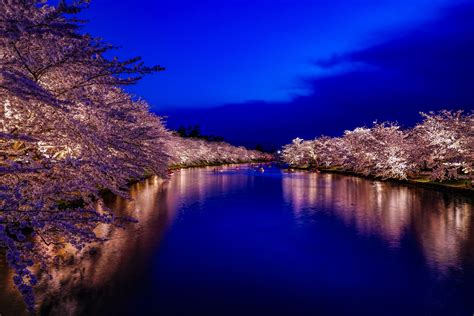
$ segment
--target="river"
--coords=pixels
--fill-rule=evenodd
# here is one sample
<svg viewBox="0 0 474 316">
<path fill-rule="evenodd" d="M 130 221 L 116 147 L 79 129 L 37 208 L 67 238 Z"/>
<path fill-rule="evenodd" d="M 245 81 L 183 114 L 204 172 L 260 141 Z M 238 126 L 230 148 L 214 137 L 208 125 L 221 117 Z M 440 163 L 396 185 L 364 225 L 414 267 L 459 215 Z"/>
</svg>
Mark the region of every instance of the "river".
<svg viewBox="0 0 474 316">
<path fill-rule="evenodd" d="M 100 232 L 110 236 L 110 241 L 59 269 L 52 269 L 52 278 L 38 287 L 39 312 L 45 315 L 201 315 L 209 316 L 258 315 L 472 315 L 474 310 L 474 205 L 472 197 L 337 174 L 319 174 L 302 171 L 289 173 L 272 166 L 265 166 L 263 170 L 251 165 L 177 170 L 168 181 L 155 178 L 133 185 L 130 191 L 133 201 L 110 197 L 106 203 L 118 213 L 131 215 L 138 219 L 138 224 L 128 224 L 125 229 L 99 227 Z M 24 315 L 24 306 L 11 281 L 11 272 L 0 258 L 0 315 Z"/>
</svg>

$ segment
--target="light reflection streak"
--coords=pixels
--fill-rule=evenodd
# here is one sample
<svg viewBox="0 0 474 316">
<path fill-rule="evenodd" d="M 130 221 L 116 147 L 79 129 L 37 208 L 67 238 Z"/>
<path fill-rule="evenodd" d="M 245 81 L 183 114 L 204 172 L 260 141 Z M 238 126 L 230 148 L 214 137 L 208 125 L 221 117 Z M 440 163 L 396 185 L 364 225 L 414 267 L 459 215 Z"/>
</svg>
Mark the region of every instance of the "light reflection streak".
<svg viewBox="0 0 474 316">
<path fill-rule="evenodd" d="M 65 264 L 58 268 L 53 268 L 49 271 L 51 278 L 44 277 L 37 292 L 39 293 L 38 301 L 42 302 L 40 307 L 41 311 L 48 314 L 67 315 L 77 315 L 84 314 L 84 309 L 87 305 L 81 292 L 90 293 L 90 305 L 94 300 L 94 291 L 99 288 L 111 286 L 117 281 L 117 271 L 134 271 L 146 258 L 146 254 L 159 243 L 164 231 L 174 216 L 174 210 L 161 201 L 168 195 L 169 182 L 156 178 L 151 178 L 146 181 L 133 185 L 130 191 L 130 201 L 119 197 L 113 197 L 106 199 L 106 206 L 114 210 L 118 216 L 133 216 L 139 223 L 128 223 L 124 229 L 105 225 L 101 225 L 96 228 L 97 235 L 110 238 L 104 245 L 92 245 L 75 255 L 73 249 L 67 248 L 58 252 L 48 247 L 51 256 L 61 255 Z"/>
<path fill-rule="evenodd" d="M 351 177 L 334 174 L 323 174 L 299 172 L 284 175 L 282 181 L 284 200 L 293 207 L 296 219 L 303 222 L 317 212 L 335 213 L 346 225 L 355 227 L 358 233 L 362 235 L 376 235 L 386 241 L 388 245 L 395 248 L 399 247 L 406 231 L 410 230 L 414 231 L 416 239 L 421 246 L 428 265 L 440 273 L 445 273 L 451 268 L 459 268 L 463 249 L 467 247 L 474 228 L 472 213 L 473 207 L 469 200 L 451 195 L 445 196 L 440 192 L 409 187 L 385 182 L 368 180 L 356 177 Z"/>
<path fill-rule="evenodd" d="M 118 216 L 131 216 L 139 222 L 135 224 L 129 224 L 124 230 L 101 224 L 96 230 L 97 235 L 110 238 L 105 245 L 93 245 L 74 257 L 72 249 L 67 249 L 55 252 L 48 248 L 52 255 L 61 255 L 66 261 L 71 260 L 71 264 L 50 271 L 51 279 L 44 278 L 41 286 L 38 291 L 40 295 L 39 300 L 43 302 L 41 308 L 48 313 L 62 315 L 83 315 L 86 307 L 93 308 L 101 303 L 94 302 L 93 291 L 106 287 L 113 287 L 116 282 L 121 282 L 116 277 L 126 271 L 135 271 L 148 262 L 150 254 L 154 253 L 154 248 L 158 246 L 163 235 L 176 216 L 185 211 L 189 203 L 203 205 L 205 198 L 212 198 L 211 192 L 223 198 L 230 192 L 244 188 L 248 185 L 248 177 L 244 174 L 236 174 L 235 167 L 222 167 L 218 168 L 222 173 L 215 174 L 216 168 L 187 169 L 182 171 L 175 171 L 170 182 L 155 177 L 134 185 L 130 190 L 131 201 L 116 197 L 106 200 L 107 207 L 113 209 Z M 82 292 L 90 292 L 90 302 L 85 301 Z"/>
<path fill-rule="evenodd" d="M 155 252 L 164 234 L 176 218 L 183 215 L 190 210 L 199 212 L 207 199 L 224 199 L 240 190 L 248 190 L 257 184 L 257 172 L 245 168 L 227 167 L 211 167 L 207 168 L 176 170 L 170 181 L 153 178 L 133 186 L 130 190 L 131 201 L 115 197 L 106 199 L 106 206 L 114 209 L 117 215 L 132 216 L 138 220 L 138 224 L 127 224 L 125 230 L 104 225 L 97 227 L 97 234 L 111 238 L 104 246 L 92 245 L 77 256 L 73 256 L 73 249 L 68 248 L 58 251 L 46 248 L 50 255 L 62 257 L 66 265 L 50 269 L 51 279 L 43 278 L 38 289 L 38 299 L 41 303 L 40 310 L 45 314 L 72 315 L 84 314 L 88 307 L 99 305 L 95 293 L 105 288 L 124 287 L 121 280 L 126 280 L 136 271 L 150 260 L 149 255 Z M 474 219 L 472 203 L 463 198 L 437 192 L 334 174 L 296 173 L 281 175 L 283 199 L 286 205 L 290 205 L 296 220 L 302 224 L 320 214 L 335 216 L 348 227 L 354 227 L 358 234 L 379 237 L 395 250 L 402 245 L 404 236 L 408 232 L 414 234 L 429 267 L 442 275 L 452 268 L 459 268 L 463 254 L 473 254 Z M 1 312 L 20 315 L 24 309 L 21 298 L 13 285 L 11 271 L 1 267 L 5 263 L 0 262 L 0 293 L 9 300 L 0 302 Z M 264 177 L 281 176 L 265 172 Z M 4 306 L 12 307 L 12 312 L 5 310 Z"/>
</svg>

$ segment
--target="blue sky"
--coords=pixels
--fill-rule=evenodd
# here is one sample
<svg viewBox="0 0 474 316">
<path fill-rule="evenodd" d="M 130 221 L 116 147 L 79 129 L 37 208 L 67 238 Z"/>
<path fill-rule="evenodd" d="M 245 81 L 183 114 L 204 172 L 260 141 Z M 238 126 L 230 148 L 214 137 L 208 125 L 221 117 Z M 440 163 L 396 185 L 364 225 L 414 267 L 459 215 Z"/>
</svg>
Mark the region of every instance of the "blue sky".
<svg viewBox="0 0 474 316">
<path fill-rule="evenodd" d="M 289 100 L 295 95 L 310 93 L 300 78 L 328 74 L 312 63 L 313 60 L 328 58 L 334 54 L 340 54 L 369 45 L 413 25 L 437 17 L 444 6 L 458 1 L 438 0 L 402 0 L 396 1 L 376 0 L 334 0 L 330 1 L 290 0 L 225 0 L 184 1 L 180 0 L 156 1 L 93 0 L 85 15 L 90 21 L 86 28 L 89 33 L 103 37 L 109 42 L 124 47 L 117 53 L 121 56 L 141 55 L 148 64 L 159 64 L 166 67 L 168 71 L 147 78 L 131 90 L 147 99 L 156 108 L 183 107 L 201 107 L 252 100 L 277 101 Z"/>
<path fill-rule="evenodd" d="M 396 120 L 408 126 L 419 119 L 418 112 L 444 108 L 471 110 L 474 102 L 474 62 L 474 0 L 335 0 L 331 1 L 289 0 L 253 0 L 155 1 L 93 0 L 83 16 L 91 21 L 84 30 L 122 48 L 116 54 L 121 57 L 142 56 L 147 64 L 165 66 L 166 71 L 148 77 L 128 90 L 147 100 L 158 114 L 168 116 L 169 127 L 176 128 L 180 125 L 200 124 L 204 132 L 223 136 L 231 142 L 252 146 L 257 143 L 279 146 L 297 136 L 311 138 L 322 134 L 339 135 L 346 129 L 369 124 L 375 120 Z"/>
</svg>

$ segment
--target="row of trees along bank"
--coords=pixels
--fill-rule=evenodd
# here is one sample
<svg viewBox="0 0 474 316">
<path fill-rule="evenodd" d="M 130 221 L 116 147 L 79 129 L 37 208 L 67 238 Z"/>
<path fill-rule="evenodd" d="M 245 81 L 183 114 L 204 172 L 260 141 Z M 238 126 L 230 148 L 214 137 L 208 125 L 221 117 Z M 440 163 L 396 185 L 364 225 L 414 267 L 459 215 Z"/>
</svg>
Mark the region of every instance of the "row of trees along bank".
<svg viewBox="0 0 474 316">
<path fill-rule="evenodd" d="M 175 136 L 165 127 L 161 118 L 151 113 L 146 102 L 127 93 L 122 87 L 135 83 L 144 75 L 164 70 L 161 66 L 146 67 L 139 58 L 124 60 L 107 57 L 115 47 L 81 31 L 81 23 L 75 15 L 88 6 L 88 1 L 79 0 L 68 6 L 61 0 L 56 7 L 40 0 L 0 0 L 0 247 L 5 251 L 8 264 L 14 269 L 14 281 L 30 309 L 34 309 L 34 287 L 38 281 L 36 271 L 45 270 L 54 260 L 44 248 L 60 248 L 69 244 L 80 250 L 90 243 L 105 240 L 94 233 L 94 228 L 99 224 L 120 225 L 124 221 L 105 208 L 96 208 L 101 199 L 101 191 L 106 190 L 127 198 L 127 182 L 151 174 L 166 177 L 170 164 L 188 165 L 214 163 L 227 163 L 270 159 L 268 155 L 223 143 L 212 143 L 196 140 L 184 140 Z"/>
<path fill-rule="evenodd" d="M 474 159 L 474 114 L 461 111 L 441 111 L 439 112 L 421 113 L 423 120 L 412 129 L 403 129 L 396 123 L 389 122 L 381 123 L 376 123 L 371 127 L 361 127 L 345 132 L 342 137 L 320 137 L 313 140 L 294 139 L 292 143 L 284 146 L 281 157 L 283 161 L 293 167 L 304 168 L 323 168 L 349 172 L 367 176 L 372 176 L 384 179 L 396 179 L 400 180 L 415 179 L 448 182 L 459 182 L 470 186 L 473 179 Z"/>
</svg>

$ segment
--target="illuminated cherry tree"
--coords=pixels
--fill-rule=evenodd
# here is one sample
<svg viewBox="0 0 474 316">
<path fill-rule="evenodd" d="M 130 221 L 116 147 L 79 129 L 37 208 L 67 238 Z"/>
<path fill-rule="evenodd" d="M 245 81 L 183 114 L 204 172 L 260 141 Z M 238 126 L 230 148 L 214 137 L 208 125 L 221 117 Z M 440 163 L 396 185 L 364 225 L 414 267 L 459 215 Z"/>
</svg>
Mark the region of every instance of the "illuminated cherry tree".
<svg viewBox="0 0 474 316">
<path fill-rule="evenodd" d="M 301 167 L 305 168 L 306 167 L 316 166 L 317 156 L 315 148 L 315 145 L 313 141 L 306 141 L 300 138 L 296 138 L 289 144 L 283 147 L 282 154 L 283 160 L 292 166 Z"/>
<path fill-rule="evenodd" d="M 343 146 L 345 149 L 344 163 L 342 165 L 343 169 L 365 175 L 371 175 L 382 178 L 406 179 L 412 168 L 409 159 L 409 152 L 407 147 L 406 136 L 397 124 L 393 123 L 377 123 L 371 128 L 357 128 L 352 131 L 346 131 L 343 138 Z"/>
<path fill-rule="evenodd" d="M 59 248 L 69 244 L 80 250 L 90 243 L 104 240 L 93 232 L 99 223 L 119 225 L 126 219 L 117 218 L 109 209 L 98 207 L 104 190 L 127 198 L 128 182 L 150 175 L 167 176 L 170 163 L 184 165 L 250 161 L 264 158 L 268 155 L 223 143 L 179 139 L 165 128 L 160 117 L 150 113 L 148 105 L 125 92 L 121 87 L 137 82 L 143 75 L 162 70 L 160 66 L 146 67 L 138 58 L 122 61 L 116 58 L 107 58 L 104 54 L 115 48 L 79 30 L 81 23 L 74 16 L 88 5 L 86 0 L 79 0 L 68 6 L 62 1 L 56 6 L 49 5 L 44 0 L 0 0 L 0 247 L 5 248 L 8 262 L 15 272 L 14 281 L 30 308 L 34 307 L 33 287 L 38 281 L 33 271 L 41 268 L 45 270 L 52 261 L 44 247 Z"/>
<path fill-rule="evenodd" d="M 144 74 L 160 70 L 160 67 L 144 67 L 138 58 L 125 61 L 104 58 L 104 53 L 113 48 L 88 35 L 79 33 L 77 20 L 66 16 L 79 12 L 86 4 L 82 0 L 68 7 L 62 2 L 57 6 L 49 6 L 44 1 L 24 0 L 2 0 L 0 11 L 0 182 L 0 246 L 6 248 L 7 260 L 16 272 L 14 282 L 25 297 L 28 306 L 32 308 L 34 303 L 32 287 L 38 282 L 30 267 L 36 264 L 45 266 L 50 258 L 35 247 L 35 241 L 42 241 L 53 248 L 68 243 L 80 250 L 88 242 L 101 240 L 92 232 L 98 223 L 121 223 L 108 210 L 96 211 L 96 204 L 100 199 L 100 192 L 106 190 L 125 196 L 128 181 L 149 173 L 166 175 L 168 156 L 165 149 L 170 134 L 164 127 L 159 118 L 151 114 L 145 102 L 134 100 L 118 86 L 135 83 Z"/>
<path fill-rule="evenodd" d="M 421 168 L 432 170 L 431 177 L 434 180 L 439 180 L 456 179 L 463 175 L 473 174 L 474 156 L 474 114 L 464 115 L 462 111 L 450 112 L 452 111 L 442 111 L 438 113 L 431 112 L 422 114 L 424 121 L 417 125 L 412 132 L 412 140 L 417 145 L 412 152 L 414 162 Z"/>
<path fill-rule="evenodd" d="M 170 153 L 172 157 L 171 161 L 171 165 L 177 167 L 184 167 L 210 165 L 264 161 L 269 161 L 273 160 L 273 155 L 254 150 L 249 150 L 244 147 L 236 147 L 224 142 L 210 142 L 202 139 L 184 138 L 173 136 L 170 140 Z"/>
<path fill-rule="evenodd" d="M 422 114 L 424 121 L 411 130 L 402 130 L 397 123 L 375 123 L 371 128 L 361 127 L 344 133 L 343 137 L 337 138 L 321 137 L 311 141 L 307 141 L 297 138 L 291 144 L 284 146 L 281 157 L 283 161 L 293 167 L 314 168 L 335 168 L 367 176 L 373 176 L 385 179 L 407 179 L 411 177 L 418 177 L 427 172 L 432 180 L 444 181 L 450 179 L 472 179 L 474 159 L 474 114 L 465 114 L 461 111 L 443 111 L 436 113 Z"/>
</svg>

